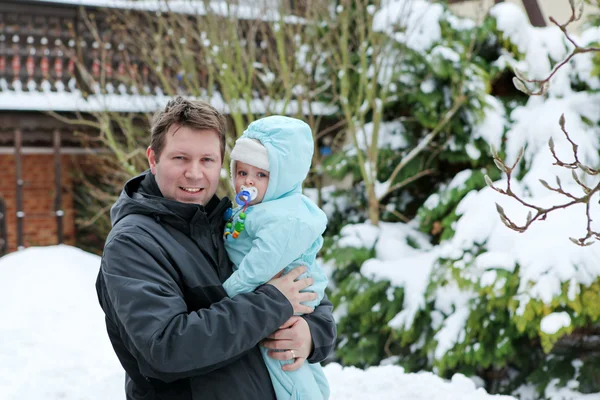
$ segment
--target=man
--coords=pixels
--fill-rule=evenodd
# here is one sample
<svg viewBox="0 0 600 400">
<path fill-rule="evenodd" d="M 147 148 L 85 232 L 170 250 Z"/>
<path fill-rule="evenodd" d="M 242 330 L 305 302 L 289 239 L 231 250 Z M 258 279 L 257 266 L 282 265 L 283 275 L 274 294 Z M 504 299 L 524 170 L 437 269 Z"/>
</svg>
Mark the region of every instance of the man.
<svg viewBox="0 0 600 400">
<path fill-rule="evenodd" d="M 227 199 L 219 200 L 216 195 L 225 148 L 226 119 L 208 104 L 178 97 L 154 116 L 151 143 L 147 151 L 150 171 L 128 181 L 111 211 L 113 227 L 107 239 L 96 286 L 112 345 L 126 373 L 126 399 L 192 399 L 275 399 L 270 379 L 257 345 L 286 351 L 271 351 L 270 356 L 280 360 L 296 360 L 285 369 L 295 370 L 305 361 L 320 362 L 334 350 L 335 332 L 331 303 L 325 298 L 314 311 L 301 303 L 315 298 L 317 294 L 300 291 L 313 283 L 311 278 L 295 280 L 306 270 L 300 267 L 281 277 L 275 278 L 252 292 L 228 298 L 221 284 L 233 272 L 223 245 L 224 214 L 231 202 Z M 302 317 L 294 316 L 295 313 L 312 313 Z"/>
</svg>

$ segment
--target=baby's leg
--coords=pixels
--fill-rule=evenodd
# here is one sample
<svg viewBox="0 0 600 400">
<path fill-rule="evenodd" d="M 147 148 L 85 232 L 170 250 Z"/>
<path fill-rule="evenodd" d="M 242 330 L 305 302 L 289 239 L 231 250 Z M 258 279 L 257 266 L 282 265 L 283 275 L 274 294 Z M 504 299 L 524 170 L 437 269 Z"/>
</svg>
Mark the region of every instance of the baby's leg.
<svg viewBox="0 0 600 400">
<path fill-rule="evenodd" d="M 326 377 L 322 367 L 320 363 L 315 363 L 311 364 L 305 361 L 305 365 L 308 365 L 311 370 L 317 384 L 321 392 L 323 399 L 326 400 L 330 397 L 330 388 Z"/>
<path fill-rule="evenodd" d="M 282 366 L 293 362 L 292 360 L 284 361 L 279 361 L 272 358 L 267 355 L 268 348 L 261 348 L 265 362 L 267 366 L 275 392 L 277 400 L 327 400 L 329 393 L 329 388 L 325 376 L 320 369 L 321 376 L 318 374 L 319 370 L 315 370 L 307 361 L 297 370 L 288 372 L 281 370 Z M 315 364 L 320 368 L 321 365 Z"/>
</svg>

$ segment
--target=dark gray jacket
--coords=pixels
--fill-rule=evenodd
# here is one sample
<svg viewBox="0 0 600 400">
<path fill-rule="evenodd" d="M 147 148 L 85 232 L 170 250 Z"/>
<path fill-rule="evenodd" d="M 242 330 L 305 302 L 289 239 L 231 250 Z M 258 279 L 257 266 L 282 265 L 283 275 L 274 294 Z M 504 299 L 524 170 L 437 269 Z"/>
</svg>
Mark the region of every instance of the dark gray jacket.
<svg viewBox="0 0 600 400">
<path fill-rule="evenodd" d="M 233 271 L 222 242 L 224 222 L 223 213 L 231 205 L 228 199 L 213 198 L 206 207 L 176 202 L 162 197 L 151 173 L 147 172 L 129 181 L 111 211 L 113 228 L 107 239 L 96 286 L 100 304 L 105 313 L 108 333 L 114 349 L 127 374 L 126 387 L 127 399 L 166 399 L 170 400 L 223 399 L 275 399 L 273 389 L 257 343 L 275 330 L 294 314 L 291 305 L 275 287 L 265 284 L 253 292 L 229 298 L 221 285 Z M 309 362 L 320 362 L 333 351 L 336 333 L 331 303 L 325 298 L 316 311 L 306 317 L 315 344 Z"/>
</svg>

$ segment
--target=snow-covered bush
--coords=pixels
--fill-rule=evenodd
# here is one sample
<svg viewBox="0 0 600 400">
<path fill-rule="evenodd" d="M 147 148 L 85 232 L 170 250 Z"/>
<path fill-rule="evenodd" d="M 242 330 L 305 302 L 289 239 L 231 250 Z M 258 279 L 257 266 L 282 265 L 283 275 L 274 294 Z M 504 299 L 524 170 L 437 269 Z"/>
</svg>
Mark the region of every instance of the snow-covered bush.
<svg viewBox="0 0 600 400">
<path fill-rule="evenodd" d="M 566 190 L 581 191 L 566 170 L 552 165 L 554 159 L 546 144 L 552 136 L 557 154 L 568 160 L 573 158 L 572 147 L 557 122 L 564 112 L 570 137 L 578 144 L 580 161 L 596 168 L 600 163 L 600 81 L 596 73 L 600 64 L 594 54 L 580 54 L 556 73 L 545 96 L 528 98 L 517 93 L 501 100 L 487 94 L 498 79 L 516 67 L 531 78 L 542 79 L 569 54 L 570 44 L 557 27 L 533 28 L 518 7 L 507 3 L 494 6 L 488 19 L 478 31 L 473 65 L 493 72 L 481 78 L 481 93 L 471 99 L 487 106 L 462 109 L 456 128 L 448 128 L 446 139 L 439 144 L 436 168 L 443 168 L 429 187 L 415 186 L 415 191 L 428 199 L 412 195 L 421 206 L 411 215 L 406 202 L 390 201 L 389 208 L 415 217 L 408 222 L 384 222 L 375 227 L 368 222 L 343 226 L 324 258 L 334 266 L 332 297 L 338 306 L 340 344 L 337 355 L 342 362 L 368 366 L 382 361 L 401 364 L 409 370 L 430 369 L 448 377 L 457 371 L 482 378 L 489 392 L 514 392 L 529 398 L 547 398 L 562 386 L 570 393 L 599 391 L 600 383 L 592 371 L 600 369 L 598 337 L 600 333 L 600 249 L 597 245 L 582 248 L 574 245 L 567 239 L 586 229 L 586 211 L 577 205 L 552 215 L 520 234 L 507 228 L 498 217 L 496 202 L 517 222 L 527 219 L 527 209 L 515 199 L 502 196 L 484 184 L 484 175 L 488 173 L 495 187 L 506 188 L 506 177 L 490 166 L 488 147 L 493 145 L 510 163 L 524 147 L 523 161 L 516 166 L 510 188 L 526 201 L 547 206 L 564 202 L 562 196 L 547 190 L 539 179 L 552 183 L 558 175 Z M 398 142 L 410 143 L 427 125 L 403 125 Z M 582 45 L 600 42 L 600 29 L 591 27 L 577 38 Z M 441 28 L 452 17 L 446 11 L 436 14 Z M 593 221 L 600 219 L 597 199 L 589 210 Z M 462 69 L 449 72 L 453 76 L 469 70 L 469 65 L 462 65 Z M 421 62 L 435 64 L 435 56 L 425 57 Z M 435 66 L 414 68 L 431 68 L 429 75 L 437 79 Z M 396 162 L 403 158 L 402 150 L 396 149 Z M 445 29 L 465 32 L 450 23 Z M 400 37 L 404 33 L 391 30 L 386 33 Z M 447 37 L 460 43 L 460 34 Z M 426 36 L 436 29 L 429 23 Z M 443 92 L 443 85 L 437 84 L 435 92 Z M 408 107 L 407 116 L 419 110 Z M 383 221 L 395 221 L 384 213 Z M 445 43 L 450 50 L 457 45 Z M 426 50 L 432 53 L 436 43 Z"/>
<path fill-rule="evenodd" d="M 352 175 L 353 191 L 342 190 L 347 210 L 369 210 L 361 216 L 376 224 L 381 218 L 385 221 L 401 221 L 413 215 L 439 182 L 447 182 L 459 171 L 470 168 L 483 168 L 486 173 L 497 174 L 488 153 L 489 137 L 500 138 L 502 126 L 494 125 L 491 133 L 481 123 L 488 109 L 495 109 L 501 106 L 489 93 L 491 83 L 500 70 L 489 65 L 487 53 L 490 23 L 478 28 L 472 21 L 458 18 L 441 5 L 420 1 L 382 1 L 380 9 L 373 6 L 367 15 L 360 14 L 350 21 L 366 19 L 366 35 L 355 34 L 353 46 L 356 50 L 348 56 L 352 66 L 344 65 L 343 74 L 337 72 L 339 65 L 330 63 L 326 66 L 339 74 L 339 79 L 331 78 L 334 91 L 340 98 L 339 114 L 348 127 L 349 144 L 325 160 L 325 172 L 336 180 Z M 346 78 L 353 89 L 344 92 Z M 369 60 L 370 69 L 364 69 L 363 59 Z M 486 183 L 481 179 L 479 188 Z M 365 90 L 364 96 L 360 97 L 361 90 Z"/>
</svg>

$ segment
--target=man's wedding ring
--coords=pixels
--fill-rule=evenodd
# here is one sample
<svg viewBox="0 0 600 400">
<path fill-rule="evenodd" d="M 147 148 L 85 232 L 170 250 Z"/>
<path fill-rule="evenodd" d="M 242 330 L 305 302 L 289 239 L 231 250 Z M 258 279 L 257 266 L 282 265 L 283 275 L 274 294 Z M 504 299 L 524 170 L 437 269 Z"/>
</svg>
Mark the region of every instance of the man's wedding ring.
<svg viewBox="0 0 600 400">
<path fill-rule="evenodd" d="M 290 350 L 291 354 L 292 354 L 292 358 L 295 359 L 297 358 L 295 354 L 294 350 Z"/>
</svg>

